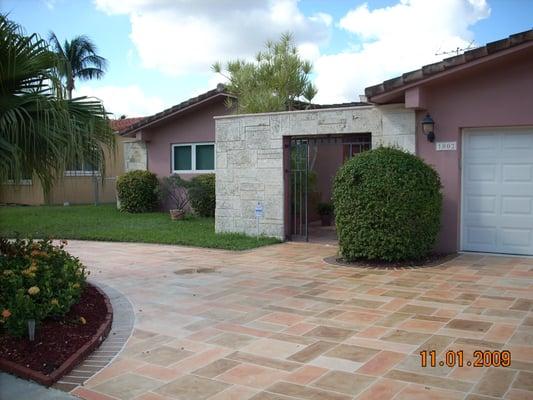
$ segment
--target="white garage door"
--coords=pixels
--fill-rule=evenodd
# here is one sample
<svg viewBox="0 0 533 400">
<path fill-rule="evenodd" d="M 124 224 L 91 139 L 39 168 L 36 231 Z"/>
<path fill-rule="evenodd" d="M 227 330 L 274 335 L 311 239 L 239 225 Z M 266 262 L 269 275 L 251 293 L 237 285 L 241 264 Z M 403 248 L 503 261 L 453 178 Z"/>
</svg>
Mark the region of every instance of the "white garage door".
<svg viewBox="0 0 533 400">
<path fill-rule="evenodd" d="M 473 251 L 533 255 L 533 128 L 496 128 L 494 129 L 477 129 L 465 130 L 463 134 L 462 191 L 462 217 L 461 234 L 462 250 Z"/>
</svg>

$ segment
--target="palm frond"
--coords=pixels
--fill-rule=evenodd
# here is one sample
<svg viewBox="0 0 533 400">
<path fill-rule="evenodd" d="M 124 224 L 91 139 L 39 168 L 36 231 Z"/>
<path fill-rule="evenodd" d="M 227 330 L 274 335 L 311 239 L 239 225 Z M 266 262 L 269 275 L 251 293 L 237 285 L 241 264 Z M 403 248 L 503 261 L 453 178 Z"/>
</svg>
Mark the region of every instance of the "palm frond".
<svg viewBox="0 0 533 400">
<path fill-rule="evenodd" d="M 21 179 L 23 175 L 29 174 L 38 178 L 47 192 L 50 188 L 56 177 L 60 176 L 65 167 L 79 160 L 89 162 L 104 169 L 104 148 L 114 148 L 114 135 L 109 125 L 105 110 L 100 101 L 83 97 L 66 101 L 62 95 L 64 89 L 60 81 L 61 67 L 60 48 L 68 52 L 67 46 L 60 46 L 56 36 L 51 34 L 51 42 L 55 52 L 50 50 L 48 43 L 36 35 L 26 35 L 19 26 L 0 13 L 0 182 L 10 179 Z"/>
</svg>

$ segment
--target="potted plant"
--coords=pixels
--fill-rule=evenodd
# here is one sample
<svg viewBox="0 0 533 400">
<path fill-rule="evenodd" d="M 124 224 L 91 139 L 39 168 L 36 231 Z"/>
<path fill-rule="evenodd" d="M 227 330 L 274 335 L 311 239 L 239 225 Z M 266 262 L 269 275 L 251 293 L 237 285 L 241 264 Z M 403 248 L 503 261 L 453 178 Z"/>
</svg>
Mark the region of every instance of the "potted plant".
<svg viewBox="0 0 533 400">
<path fill-rule="evenodd" d="M 185 217 L 190 200 L 189 198 L 188 191 L 189 182 L 185 180 L 176 174 L 170 176 L 162 179 L 161 188 L 162 194 L 171 207 L 169 211 L 172 220 L 181 220 Z"/>
<path fill-rule="evenodd" d="M 333 204 L 324 202 L 320 202 L 317 206 L 317 211 L 321 218 L 321 225 L 324 226 L 328 226 L 332 225 L 332 222 L 334 213 L 334 209 Z"/>
</svg>

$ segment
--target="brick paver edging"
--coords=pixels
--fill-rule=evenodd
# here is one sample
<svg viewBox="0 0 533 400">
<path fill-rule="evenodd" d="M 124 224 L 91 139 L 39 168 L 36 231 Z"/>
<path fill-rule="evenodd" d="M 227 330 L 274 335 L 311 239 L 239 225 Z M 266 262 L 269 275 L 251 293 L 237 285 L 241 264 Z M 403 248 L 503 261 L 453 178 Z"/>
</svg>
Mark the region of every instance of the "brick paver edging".
<svg viewBox="0 0 533 400">
<path fill-rule="evenodd" d="M 68 374 L 81 360 L 99 346 L 102 341 L 107 337 L 111 329 L 113 314 L 113 309 L 106 294 L 96 286 L 95 287 L 101 294 L 105 302 L 107 312 L 103 323 L 89 341 L 80 348 L 65 361 L 61 365 L 61 366 L 48 375 L 42 373 L 10 361 L 1 359 L 0 362 L 0 369 L 18 376 L 25 379 L 29 379 L 46 386 L 50 386 L 60 379 L 64 374 Z"/>
<path fill-rule="evenodd" d="M 133 307 L 129 300 L 121 293 L 115 289 L 100 282 L 90 280 L 90 283 L 100 288 L 108 297 L 111 303 L 113 310 L 113 319 L 110 333 L 98 349 L 91 354 L 81 363 L 74 368 L 69 374 L 62 377 L 53 387 L 65 391 L 69 392 L 79 386 L 83 386 L 86 381 L 108 365 L 122 350 L 132 334 L 135 318 Z"/>
</svg>

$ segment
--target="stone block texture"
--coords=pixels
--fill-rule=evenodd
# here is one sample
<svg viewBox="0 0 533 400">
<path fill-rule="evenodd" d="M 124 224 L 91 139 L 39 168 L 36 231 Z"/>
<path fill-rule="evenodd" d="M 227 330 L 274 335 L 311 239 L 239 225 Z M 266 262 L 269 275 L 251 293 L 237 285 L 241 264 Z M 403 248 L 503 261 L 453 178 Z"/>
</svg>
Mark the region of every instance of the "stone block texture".
<svg viewBox="0 0 533 400">
<path fill-rule="evenodd" d="M 284 188 L 283 137 L 324 135 L 335 134 L 372 133 L 372 148 L 380 145 L 397 146 L 415 154 L 415 113 L 399 106 L 366 106 L 336 109 L 328 109 L 246 115 L 215 117 L 216 131 L 216 232 L 239 232 L 253 235 L 257 235 L 257 222 L 255 216 L 255 208 L 258 202 L 263 205 L 264 215 L 259 222 L 259 234 L 266 235 L 284 239 Z"/>
<path fill-rule="evenodd" d="M 124 152 L 125 172 L 136 170 L 147 170 L 147 154 L 146 143 L 142 141 L 133 141 L 131 142 L 124 142 Z"/>
</svg>

